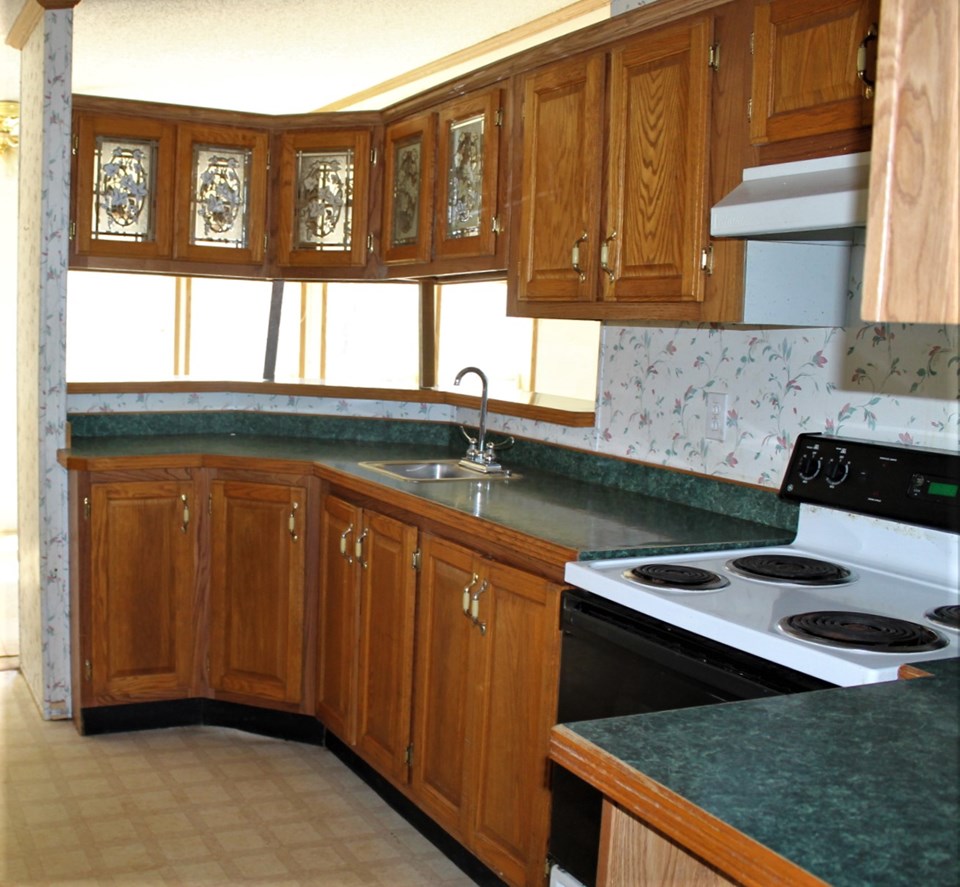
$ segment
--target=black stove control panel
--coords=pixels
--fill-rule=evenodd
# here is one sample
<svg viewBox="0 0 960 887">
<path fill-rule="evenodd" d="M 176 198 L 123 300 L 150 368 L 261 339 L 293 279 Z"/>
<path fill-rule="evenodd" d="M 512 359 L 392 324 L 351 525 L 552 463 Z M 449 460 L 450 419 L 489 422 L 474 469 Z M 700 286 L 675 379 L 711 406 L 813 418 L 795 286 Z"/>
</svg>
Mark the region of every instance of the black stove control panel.
<svg viewBox="0 0 960 887">
<path fill-rule="evenodd" d="M 780 497 L 938 529 L 960 532 L 960 453 L 840 438 L 819 434 L 803 434 L 798 437 L 780 491 Z"/>
</svg>

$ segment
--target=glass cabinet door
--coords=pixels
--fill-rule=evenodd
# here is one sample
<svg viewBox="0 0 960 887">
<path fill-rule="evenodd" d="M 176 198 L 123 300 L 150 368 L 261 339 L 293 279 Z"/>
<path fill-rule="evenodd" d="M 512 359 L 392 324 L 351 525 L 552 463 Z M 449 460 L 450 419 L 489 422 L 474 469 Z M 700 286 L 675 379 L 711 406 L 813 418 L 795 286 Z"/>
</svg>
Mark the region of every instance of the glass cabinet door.
<svg viewBox="0 0 960 887">
<path fill-rule="evenodd" d="M 281 136 L 277 231 L 278 235 L 277 262 L 282 265 L 328 267 L 363 267 L 367 261 L 367 225 L 371 135 L 367 130 L 333 130 L 287 133 Z"/>
<path fill-rule="evenodd" d="M 79 255 L 106 255 L 145 258 L 169 258 L 171 254 L 175 126 L 165 122 L 115 116 L 79 114 L 75 120 L 76 180 L 74 212 L 74 250 Z"/>
<path fill-rule="evenodd" d="M 264 253 L 268 137 L 267 132 L 226 127 L 189 125 L 180 127 L 178 137 L 178 166 L 176 258 L 231 263 L 261 263 Z"/>
<path fill-rule="evenodd" d="M 431 247 L 432 194 L 434 180 L 436 115 L 431 113 L 395 123 L 387 127 L 385 142 L 385 172 L 383 238 L 383 259 L 388 264 L 429 262 Z"/>
<path fill-rule="evenodd" d="M 475 96 L 469 96 L 447 105 L 440 110 L 439 119 L 437 227 L 435 257 L 465 257 L 494 255 L 497 251 L 499 222 L 498 218 L 501 91 L 497 89 Z"/>
</svg>

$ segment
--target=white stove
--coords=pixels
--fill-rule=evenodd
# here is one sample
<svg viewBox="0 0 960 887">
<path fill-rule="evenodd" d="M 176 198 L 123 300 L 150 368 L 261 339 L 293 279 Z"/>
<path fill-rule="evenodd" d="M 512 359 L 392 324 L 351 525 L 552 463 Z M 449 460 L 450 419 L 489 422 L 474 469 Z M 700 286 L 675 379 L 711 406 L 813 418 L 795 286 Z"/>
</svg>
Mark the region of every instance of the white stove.
<svg viewBox="0 0 960 887">
<path fill-rule="evenodd" d="M 960 455 L 813 435 L 800 435 L 780 495 L 801 501 L 797 536 L 786 546 L 568 563 L 565 576 L 571 584 L 660 621 L 836 685 L 849 686 L 897 679 L 900 665 L 960 656 L 960 632 L 956 623 L 960 593 Z M 758 569 L 773 571 L 773 578 L 743 573 L 737 562 L 759 557 Z M 802 624 L 797 637 L 791 622 Z"/>
</svg>

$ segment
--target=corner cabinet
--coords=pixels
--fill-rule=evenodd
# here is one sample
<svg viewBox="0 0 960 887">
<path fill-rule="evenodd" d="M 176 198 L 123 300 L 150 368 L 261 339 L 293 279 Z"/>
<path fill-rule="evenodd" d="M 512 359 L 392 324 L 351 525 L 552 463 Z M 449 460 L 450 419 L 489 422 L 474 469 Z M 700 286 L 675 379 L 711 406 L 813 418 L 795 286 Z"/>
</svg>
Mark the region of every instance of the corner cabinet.
<svg viewBox="0 0 960 887">
<path fill-rule="evenodd" d="M 851 145 L 852 150 L 869 150 L 869 127 L 873 119 L 875 63 L 880 0 L 765 0 L 756 5 L 754 17 L 753 74 L 750 122 L 751 141 L 760 146 L 796 139 L 827 136 L 859 130 L 865 137 L 865 143 Z M 843 144 L 832 143 L 827 149 L 835 154 Z"/>
<path fill-rule="evenodd" d="M 196 519 L 197 486 L 189 473 L 157 472 L 134 478 L 92 481 L 78 504 L 87 537 L 86 555 L 78 566 L 87 590 L 74 617 L 80 620 L 81 698 L 85 707 L 151 700 L 181 698 L 196 695 L 195 654 L 196 635 L 198 538 Z"/>
<path fill-rule="evenodd" d="M 505 94 L 501 88 L 479 91 L 445 103 L 425 113 L 396 121 L 387 126 L 383 213 L 382 256 L 391 274 L 452 273 L 506 268 L 504 228 L 505 180 L 501 173 L 506 143 L 501 137 L 505 115 Z"/>
<path fill-rule="evenodd" d="M 413 663 L 417 528 L 330 495 L 325 499 L 321 519 L 321 556 L 317 691 L 317 714 L 327 727 L 383 775 L 399 786 L 407 782 Z"/>
<path fill-rule="evenodd" d="M 209 684 L 214 693 L 300 706 L 302 696 L 305 589 L 305 548 L 309 545 L 308 490 L 305 483 L 216 478 L 212 480 L 209 502 L 211 526 Z"/>
<path fill-rule="evenodd" d="M 371 131 L 367 129 L 325 129 L 282 132 L 279 137 L 279 182 L 277 187 L 276 262 L 281 268 L 312 269 L 326 273 L 336 269 L 355 272 L 367 266 L 372 247 L 368 234 L 369 197 L 373 164 Z"/>
<path fill-rule="evenodd" d="M 549 798 L 547 752 L 550 728 L 555 721 L 559 646 L 559 586 L 520 570 L 487 559 L 472 550 L 429 534 L 423 538 L 422 574 L 418 610 L 411 796 L 428 814 L 511 884 L 541 884 L 549 824 Z"/>
<path fill-rule="evenodd" d="M 608 49 L 546 66 L 521 79 L 523 141 L 522 156 L 515 170 L 519 215 L 509 288 L 511 314 L 576 318 L 679 319 L 696 318 L 696 304 L 703 300 L 707 242 L 712 17 L 699 16 L 643 33 Z"/>
</svg>

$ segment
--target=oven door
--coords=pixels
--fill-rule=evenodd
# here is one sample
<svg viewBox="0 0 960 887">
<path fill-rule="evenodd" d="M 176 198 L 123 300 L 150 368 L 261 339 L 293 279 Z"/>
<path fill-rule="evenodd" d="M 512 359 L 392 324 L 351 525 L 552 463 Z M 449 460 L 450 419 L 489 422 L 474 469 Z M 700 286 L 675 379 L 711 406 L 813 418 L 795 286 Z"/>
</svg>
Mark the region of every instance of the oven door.
<svg viewBox="0 0 960 887">
<path fill-rule="evenodd" d="M 674 627 L 577 588 L 564 591 L 561 616 L 562 642 L 558 721 L 562 723 L 674 709 L 777 695 L 832 686 L 822 682 Z M 599 793 L 561 767 L 555 765 L 552 776 L 553 794 L 550 859 L 586 885 L 595 885 L 602 799 Z"/>
</svg>

